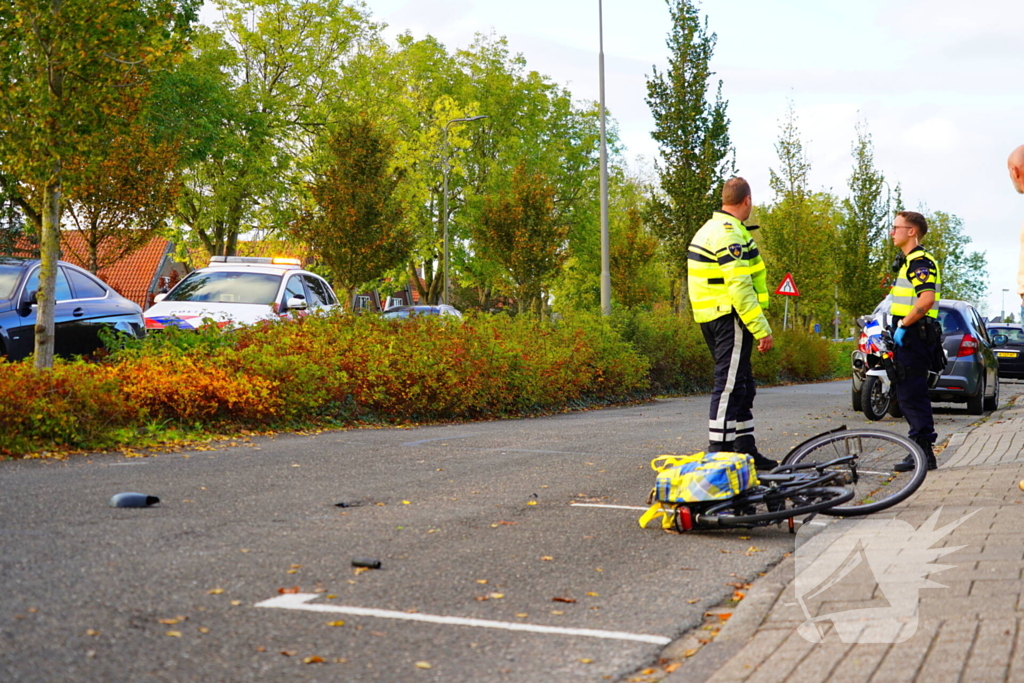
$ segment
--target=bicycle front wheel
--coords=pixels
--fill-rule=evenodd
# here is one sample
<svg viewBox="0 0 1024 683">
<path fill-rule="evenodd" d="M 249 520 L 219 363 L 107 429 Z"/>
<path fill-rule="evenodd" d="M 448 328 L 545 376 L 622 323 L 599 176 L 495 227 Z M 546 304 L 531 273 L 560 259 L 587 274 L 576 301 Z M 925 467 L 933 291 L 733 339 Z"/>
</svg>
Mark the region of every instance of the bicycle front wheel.
<svg viewBox="0 0 1024 683">
<path fill-rule="evenodd" d="M 697 513 L 695 519 L 697 526 L 708 528 L 728 528 L 733 527 L 748 528 L 765 525 L 791 518 L 819 512 L 826 512 L 834 506 L 853 500 L 854 492 L 851 488 L 831 486 L 811 487 L 804 486 L 792 487 L 783 485 L 777 488 L 738 497 L 712 506 L 702 512 Z"/>
<path fill-rule="evenodd" d="M 825 472 L 838 472 L 843 476 L 842 483 L 854 489 L 855 495 L 851 501 L 822 511 L 825 515 L 850 516 L 869 514 L 888 508 L 904 500 L 920 487 L 926 476 L 925 455 L 918 445 L 906 437 L 886 431 L 869 429 L 856 429 L 824 434 L 800 445 L 784 458 L 783 465 L 825 463 L 847 456 L 854 456 L 851 461 L 826 467 Z M 914 463 L 914 470 L 900 473 L 894 471 L 894 466 L 909 457 Z"/>
</svg>

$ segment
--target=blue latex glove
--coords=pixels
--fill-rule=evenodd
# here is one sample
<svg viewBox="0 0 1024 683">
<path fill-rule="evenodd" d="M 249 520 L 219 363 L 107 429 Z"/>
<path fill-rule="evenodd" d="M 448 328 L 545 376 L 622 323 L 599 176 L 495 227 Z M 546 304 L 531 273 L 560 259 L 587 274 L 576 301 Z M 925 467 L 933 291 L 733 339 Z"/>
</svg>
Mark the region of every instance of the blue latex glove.
<svg viewBox="0 0 1024 683">
<path fill-rule="evenodd" d="M 906 327 L 898 326 L 893 336 L 893 340 L 896 345 L 901 347 L 903 344 L 903 339 L 906 333 Z"/>
</svg>

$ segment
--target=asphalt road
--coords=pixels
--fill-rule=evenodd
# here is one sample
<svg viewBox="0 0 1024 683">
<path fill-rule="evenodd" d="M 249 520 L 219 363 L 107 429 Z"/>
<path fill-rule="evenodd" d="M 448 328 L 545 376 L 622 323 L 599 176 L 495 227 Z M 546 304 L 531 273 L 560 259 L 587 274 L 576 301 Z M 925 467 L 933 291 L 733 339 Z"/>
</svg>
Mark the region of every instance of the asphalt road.
<svg viewBox="0 0 1024 683">
<path fill-rule="evenodd" d="M 235 446 L 142 458 L 103 454 L 61 461 L 0 462 L 0 681 L 594 681 L 619 679 L 657 659 L 663 643 L 702 623 L 702 612 L 733 594 L 728 583 L 754 579 L 793 548 L 793 538 L 784 528 L 675 534 L 637 527 L 640 510 L 592 506 L 642 507 L 655 477 L 647 462 L 661 453 L 692 453 L 705 447 L 707 396 L 541 418 L 402 429 L 364 429 L 237 441 Z M 759 389 L 755 409 L 762 451 L 777 458 L 802 439 L 841 424 L 864 426 L 867 420 L 850 410 L 848 382 Z M 936 408 L 941 439 L 975 422 L 961 406 Z M 113 493 L 137 491 L 161 497 L 160 505 L 145 509 L 114 509 L 106 504 Z M 382 567 L 357 573 L 350 562 L 357 557 L 380 559 Z M 889 418 L 873 425 L 905 433 L 905 425 Z M 292 609 L 310 605 L 334 606 L 341 612 Z M 1003 384 L 1004 402 L 1020 390 Z M 291 607 L 259 606 L 272 598 Z M 535 627 L 577 630 L 545 633 Z"/>
</svg>

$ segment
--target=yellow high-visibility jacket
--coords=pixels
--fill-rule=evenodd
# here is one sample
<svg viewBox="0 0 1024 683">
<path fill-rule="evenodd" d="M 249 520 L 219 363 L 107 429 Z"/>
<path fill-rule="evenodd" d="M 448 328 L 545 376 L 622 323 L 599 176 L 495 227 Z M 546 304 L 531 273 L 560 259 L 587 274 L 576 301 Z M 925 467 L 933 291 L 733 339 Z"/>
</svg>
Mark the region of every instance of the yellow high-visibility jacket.
<svg viewBox="0 0 1024 683">
<path fill-rule="evenodd" d="M 941 278 L 936 258 L 918 245 L 906 255 L 906 259 L 898 272 L 896 281 L 891 290 L 892 300 L 890 311 L 893 317 L 902 317 L 909 314 L 921 293 L 925 291 L 935 291 L 935 300 L 927 314 L 930 318 L 937 318 L 941 293 Z"/>
<path fill-rule="evenodd" d="M 690 300 L 696 322 L 708 322 L 729 314 L 735 309 L 743 323 L 757 340 L 773 333 L 764 313 L 769 304 L 765 267 L 757 246 L 743 222 L 725 212 L 716 211 L 711 219 L 700 228 L 689 245 L 688 256 L 688 287 Z"/>
</svg>

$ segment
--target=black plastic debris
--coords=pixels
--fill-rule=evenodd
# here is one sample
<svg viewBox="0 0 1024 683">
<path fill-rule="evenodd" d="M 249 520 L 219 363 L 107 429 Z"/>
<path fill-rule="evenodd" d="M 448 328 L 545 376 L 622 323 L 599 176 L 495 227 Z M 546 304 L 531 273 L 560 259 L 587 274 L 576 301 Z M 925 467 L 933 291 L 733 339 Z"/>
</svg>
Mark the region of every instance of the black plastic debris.
<svg viewBox="0 0 1024 683">
<path fill-rule="evenodd" d="M 129 492 L 115 494 L 110 500 L 108 504 L 112 507 L 147 507 L 160 503 L 159 497 L 139 493 Z"/>
<path fill-rule="evenodd" d="M 367 503 L 360 501 L 344 501 L 333 504 L 334 506 L 342 508 L 346 508 L 359 507 L 363 506 Z"/>
<path fill-rule="evenodd" d="M 361 567 L 373 569 L 381 569 L 381 561 L 376 559 L 368 558 L 354 558 L 351 562 L 352 566 L 357 567 Z"/>
</svg>

